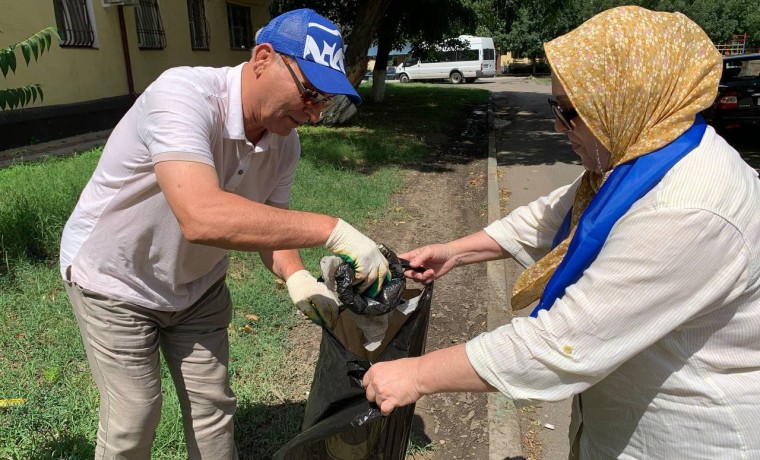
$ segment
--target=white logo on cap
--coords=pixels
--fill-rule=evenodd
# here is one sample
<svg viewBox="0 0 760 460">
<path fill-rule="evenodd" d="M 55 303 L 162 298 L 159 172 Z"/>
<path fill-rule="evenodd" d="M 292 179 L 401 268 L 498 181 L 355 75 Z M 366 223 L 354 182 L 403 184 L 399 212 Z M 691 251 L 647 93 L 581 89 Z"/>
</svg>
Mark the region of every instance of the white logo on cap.
<svg viewBox="0 0 760 460">
<path fill-rule="evenodd" d="M 311 55 L 314 62 L 323 65 L 328 66 L 345 74 L 343 62 L 344 54 L 342 48 L 338 49 L 340 34 L 338 30 L 328 28 L 321 24 L 310 22 L 308 28 L 316 27 L 334 36 L 339 37 L 337 41 L 330 44 L 323 40 L 321 47 L 312 35 L 307 33 L 303 57 L 306 58 Z"/>
</svg>

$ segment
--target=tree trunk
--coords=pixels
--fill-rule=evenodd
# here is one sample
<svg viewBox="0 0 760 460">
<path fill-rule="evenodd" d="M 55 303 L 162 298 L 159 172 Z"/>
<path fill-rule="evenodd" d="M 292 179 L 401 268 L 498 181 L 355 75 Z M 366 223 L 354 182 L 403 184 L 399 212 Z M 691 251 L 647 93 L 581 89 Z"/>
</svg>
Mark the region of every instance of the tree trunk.
<svg viewBox="0 0 760 460">
<path fill-rule="evenodd" d="M 373 80 L 372 84 L 373 94 L 373 101 L 377 103 L 383 102 L 384 97 L 387 73 L 387 63 L 392 45 L 392 34 L 381 29 L 378 35 L 378 43 L 376 60 L 373 72 Z"/>
<path fill-rule="evenodd" d="M 350 33 L 346 38 L 347 47 L 345 56 L 346 66 L 346 73 L 349 80 L 354 86 L 358 86 L 366 73 L 368 60 L 367 52 L 378 29 L 381 22 L 393 0 L 365 0 L 360 7 L 357 16 Z"/>
<path fill-rule="evenodd" d="M 347 77 L 354 87 L 358 87 L 366 73 L 368 60 L 367 52 L 377 31 L 382 19 L 393 0 L 365 0 L 360 7 L 350 33 L 345 38 L 346 49 L 345 54 L 345 68 Z M 348 120 L 358 110 L 344 96 L 338 96 L 339 100 L 326 111 L 321 114 L 318 124 L 340 124 Z"/>
<path fill-rule="evenodd" d="M 383 102 L 385 91 L 388 59 L 393 46 L 394 40 L 398 34 L 399 24 L 402 18 L 402 9 L 399 4 L 401 0 L 393 0 L 390 9 L 384 17 L 379 27 L 377 34 L 378 43 L 376 60 L 373 72 L 373 101 L 377 103 Z"/>
</svg>

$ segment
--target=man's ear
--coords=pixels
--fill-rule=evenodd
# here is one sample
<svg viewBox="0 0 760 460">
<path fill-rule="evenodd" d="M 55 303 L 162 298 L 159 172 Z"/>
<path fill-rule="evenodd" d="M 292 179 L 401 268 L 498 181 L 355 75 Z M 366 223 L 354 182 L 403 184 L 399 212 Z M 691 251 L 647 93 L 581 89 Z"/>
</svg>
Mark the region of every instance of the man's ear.
<svg viewBox="0 0 760 460">
<path fill-rule="evenodd" d="M 255 47 L 252 53 L 251 62 L 253 69 L 257 76 L 268 66 L 272 64 L 276 59 L 276 53 L 270 44 L 264 43 Z"/>
</svg>

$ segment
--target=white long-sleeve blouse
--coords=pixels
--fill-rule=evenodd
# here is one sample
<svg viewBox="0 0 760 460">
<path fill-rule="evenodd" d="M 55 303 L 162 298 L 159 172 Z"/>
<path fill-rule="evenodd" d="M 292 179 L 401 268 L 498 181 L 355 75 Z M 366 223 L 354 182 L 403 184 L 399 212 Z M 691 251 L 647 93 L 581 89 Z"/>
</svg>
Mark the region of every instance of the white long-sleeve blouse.
<svg viewBox="0 0 760 460">
<path fill-rule="evenodd" d="M 570 285 L 549 311 L 542 311 L 537 318 L 514 318 L 511 323 L 467 342 L 467 355 L 479 375 L 510 398 L 555 401 L 579 394 L 582 412 L 574 411 L 573 417 L 583 421 L 580 449 L 582 459 L 612 458 L 661 459 L 760 459 L 760 183 L 756 172 L 709 126 L 699 146 L 671 169 L 659 184 L 634 205 L 614 226 L 599 255 L 574 285 Z M 486 227 L 486 232 L 522 264 L 528 266 L 546 252 L 573 200 L 575 183 L 519 209 Z"/>
</svg>

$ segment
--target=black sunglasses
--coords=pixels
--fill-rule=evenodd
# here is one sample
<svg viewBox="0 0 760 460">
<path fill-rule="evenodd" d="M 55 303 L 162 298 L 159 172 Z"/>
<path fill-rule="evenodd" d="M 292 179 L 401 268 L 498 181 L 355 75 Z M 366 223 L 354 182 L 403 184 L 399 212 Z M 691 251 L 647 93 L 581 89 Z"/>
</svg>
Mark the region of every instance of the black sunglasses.
<svg viewBox="0 0 760 460">
<path fill-rule="evenodd" d="M 280 55 L 280 59 L 284 62 L 290 73 L 299 91 L 302 102 L 310 108 L 314 108 L 323 111 L 330 107 L 333 103 L 332 98 L 325 96 L 314 90 L 305 87 L 303 83 L 298 78 L 286 59 L 283 59 Z"/>
<path fill-rule="evenodd" d="M 564 127 L 571 131 L 575 128 L 570 124 L 570 121 L 579 116 L 577 112 L 574 108 L 562 109 L 559 106 L 559 102 L 553 98 L 549 98 L 548 102 L 555 116 L 557 117 Z"/>
</svg>

